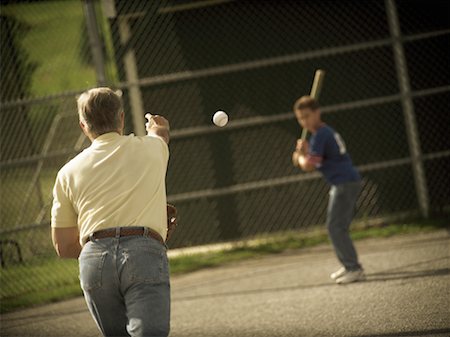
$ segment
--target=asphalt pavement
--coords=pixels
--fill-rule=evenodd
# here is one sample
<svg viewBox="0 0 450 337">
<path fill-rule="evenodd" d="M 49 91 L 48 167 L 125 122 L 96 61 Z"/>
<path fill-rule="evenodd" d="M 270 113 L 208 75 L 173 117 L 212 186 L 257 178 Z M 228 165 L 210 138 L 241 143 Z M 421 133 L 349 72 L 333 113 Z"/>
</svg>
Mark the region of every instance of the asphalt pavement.
<svg viewBox="0 0 450 337">
<path fill-rule="evenodd" d="M 322 336 L 379 337 L 402 336 L 450 336 L 450 235 L 445 229 L 428 233 L 396 236 L 383 239 L 369 239 L 357 241 L 356 245 L 367 276 L 367 281 L 346 285 L 335 285 L 328 276 L 339 267 L 330 245 L 323 245 L 305 250 L 296 250 L 191 273 L 172 278 L 172 302 L 171 337 L 227 337 Z M 71 300 L 1 315 L 1 336 L 68 336 L 91 337 L 100 336 L 82 298 Z"/>
</svg>

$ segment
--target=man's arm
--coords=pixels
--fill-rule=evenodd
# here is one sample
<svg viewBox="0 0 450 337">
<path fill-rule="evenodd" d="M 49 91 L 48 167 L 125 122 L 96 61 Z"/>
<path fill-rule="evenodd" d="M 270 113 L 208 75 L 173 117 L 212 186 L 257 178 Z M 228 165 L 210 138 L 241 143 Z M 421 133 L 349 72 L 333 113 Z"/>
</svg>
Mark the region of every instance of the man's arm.
<svg viewBox="0 0 450 337">
<path fill-rule="evenodd" d="M 66 176 L 61 170 L 57 176 L 53 190 L 53 203 L 51 213 L 52 239 L 54 247 L 58 255 L 62 258 L 78 258 L 81 248 L 79 241 L 79 230 L 77 224 L 77 216 L 69 196 L 70 194 Z"/>
<path fill-rule="evenodd" d="M 79 242 L 79 234 L 78 227 L 69 227 L 67 228 L 52 228 L 52 237 L 53 245 L 59 257 L 64 258 L 72 258 L 77 259 L 79 256 L 82 248 Z"/>
<path fill-rule="evenodd" d="M 169 144 L 170 138 L 170 129 L 169 122 L 163 117 L 159 115 L 152 115 L 148 113 L 144 116 L 146 117 L 148 121 L 146 125 L 147 134 L 152 134 L 157 136 L 161 138 L 168 144 Z"/>
</svg>

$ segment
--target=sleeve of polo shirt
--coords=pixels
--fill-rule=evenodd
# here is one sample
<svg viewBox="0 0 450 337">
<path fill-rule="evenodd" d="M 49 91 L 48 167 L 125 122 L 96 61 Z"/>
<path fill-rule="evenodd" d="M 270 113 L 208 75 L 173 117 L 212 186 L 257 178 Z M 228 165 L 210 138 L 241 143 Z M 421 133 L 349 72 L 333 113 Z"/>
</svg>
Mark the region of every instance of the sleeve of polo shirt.
<svg viewBox="0 0 450 337">
<path fill-rule="evenodd" d="M 63 174 L 62 175 L 60 171 L 57 176 L 55 184 L 53 190 L 53 203 L 51 213 L 51 227 L 56 228 L 62 228 L 77 227 L 77 215 L 70 200 L 69 195 L 69 191 L 66 180 Z"/>
<path fill-rule="evenodd" d="M 169 148 L 167 143 L 160 137 L 156 135 L 150 134 L 151 135 L 147 135 L 147 137 L 150 137 L 158 140 L 162 147 L 162 148 L 166 161 L 169 159 Z"/>
</svg>

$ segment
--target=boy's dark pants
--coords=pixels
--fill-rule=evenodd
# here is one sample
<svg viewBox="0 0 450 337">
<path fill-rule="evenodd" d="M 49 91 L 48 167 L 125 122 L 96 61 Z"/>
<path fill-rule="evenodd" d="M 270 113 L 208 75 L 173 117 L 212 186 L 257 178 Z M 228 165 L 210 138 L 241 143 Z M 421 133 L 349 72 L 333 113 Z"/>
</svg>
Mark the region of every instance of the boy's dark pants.
<svg viewBox="0 0 450 337">
<path fill-rule="evenodd" d="M 334 247 L 337 257 L 344 267 L 349 271 L 361 269 L 361 265 L 359 264 L 357 254 L 352 241 L 350 237 L 349 228 L 354 215 L 355 206 L 361 187 L 361 182 L 357 181 L 331 186 L 327 214 L 327 226 L 330 238 Z"/>
</svg>

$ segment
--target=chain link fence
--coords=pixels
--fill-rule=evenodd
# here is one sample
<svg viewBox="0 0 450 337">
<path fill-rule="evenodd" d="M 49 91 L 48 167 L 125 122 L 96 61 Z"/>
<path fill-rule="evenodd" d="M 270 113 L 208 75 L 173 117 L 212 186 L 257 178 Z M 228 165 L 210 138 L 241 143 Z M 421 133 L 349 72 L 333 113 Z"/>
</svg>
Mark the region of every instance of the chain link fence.
<svg viewBox="0 0 450 337">
<path fill-rule="evenodd" d="M 364 186 L 358 202 L 357 219 L 362 220 L 411 214 L 427 216 L 436 212 L 447 214 L 450 204 L 450 151 L 449 124 L 450 71 L 448 62 L 450 33 L 449 3 L 442 1 L 373 0 L 369 1 L 241 1 L 219 0 L 191 1 L 146 1 L 105 0 L 95 1 L 1 1 L 1 204 L 0 255 L 2 266 L 1 299 L 28 294 L 34 287 L 22 281 L 31 268 L 37 273 L 41 290 L 75 283 L 74 264 L 62 264 L 56 284 L 45 268 L 55 256 L 51 243 L 49 225 L 52 187 L 58 168 L 90 144 L 78 128 L 75 96 L 88 88 L 105 85 L 122 90 L 126 111 L 126 133 L 143 134 L 145 111 L 167 116 L 172 126 L 171 155 L 167 177 L 168 200 L 178 207 L 181 223 L 169 245 L 174 248 L 247 238 L 260 234 L 303 229 L 324 223 L 328 188 L 318 173 L 302 173 L 291 165 L 291 155 L 301 131 L 291 110 L 296 98 L 309 92 L 315 69 L 320 68 L 327 72 L 320 100 L 325 121 L 339 131 L 363 177 Z M 229 113 L 230 123 L 224 128 L 213 127 L 210 119 L 217 109 Z"/>
</svg>

